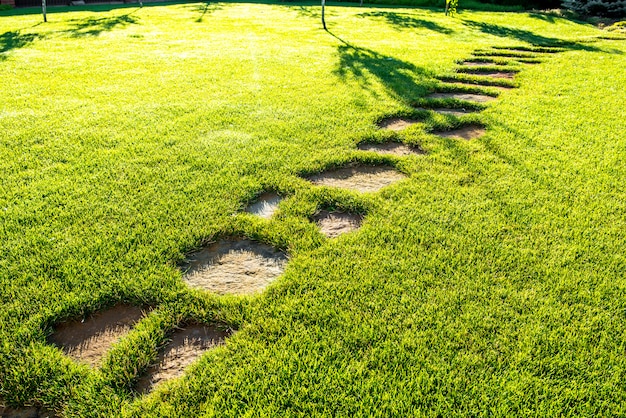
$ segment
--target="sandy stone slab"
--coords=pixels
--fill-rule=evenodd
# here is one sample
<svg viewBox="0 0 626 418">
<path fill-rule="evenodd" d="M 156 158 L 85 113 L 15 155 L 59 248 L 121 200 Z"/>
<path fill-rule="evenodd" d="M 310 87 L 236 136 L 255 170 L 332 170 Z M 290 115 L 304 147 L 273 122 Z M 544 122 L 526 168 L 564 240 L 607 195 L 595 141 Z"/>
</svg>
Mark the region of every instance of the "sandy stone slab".
<svg viewBox="0 0 626 418">
<path fill-rule="evenodd" d="M 406 178 L 406 175 L 390 167 L 378 166 L 351 166 L 321 173 L 308 177 L 308 180 L 317 185 L 328 186 L 355 190 L 361 192 L 375 192 L 391 184 Z"/>
<path fill-rule="evenodd" d="M 492 101 L 497 98 L 485 95 L 466 93 L 452 92 L 446 93 L 434 93 L 427 96 L 432 99 L 454 99 L 468 101 L 483 103 Z"/>
<path fill-rule="evenodd" d="M 388 129 L 394 131 L 400 131 L 408 127 L 416 124 L 421 121 L 413 119 L 397 118 L 389 118 L 383 120 L 378 123 L 378 126 L 382 129 Z"/>
<path fill-rule="evenodd" d="M 489 65 L 493 65 L 492 64 L 491 62 L 469 61 L 464 61 L 460 63 L 460 65 L 468 67 L 480 67 Z"/>
<path fill-rule="evenodd" d="M 361 150 L 368 151 L 372 151 L 381 154 L 385 154 L 401 156 L 424 154 L 424 153 L 421 149 L 407 145 L 402 143 L 394 142 L 388 142 L 379 144 L 367 143 L 361 144 L 357 147 Z"/>
<path fill-rule="evenodd" d="M 226 338 L 233 334 L 230 330 L 220 328 L 214 325 L 204 325 L 194 324 L 175 331 L 171 337 L 171 341 L 162 348 L 159 352 L 156 364 L 150 366 L 146 373 L 140 378 L 135 389 L 140 393 L 146 393 L 150 391 L 159 384 L 167 380 L 181 376 L 187 367 L 195 361 L 208 350 L 218 346 L 224 344 Z"/>
<path fill-rule="evenodd" d="M 470 83 L 454 83 L 452 84 L 461 87 L 477 87 L 477 86 L 490 88 L 503 91 L 504 91 L 510 90 L 518 87 L 514 86 L 504 86 L 489 84 L 481 84 L 480 81 L 476 81 L 478 82 Z"/>
<path fill-rule="evenodd" d="M 357 230 L 361 226 L 363 219 L 362 215 L 343 212 L 331 212 L 323 210 L 314 215 L 313 218 L 314 222 L 319 226 L 321 232 L 329 238 L 334 238 L 343 234 Z"/>
<path fill-rule="evenodd" d="M 474 73 L 475 75 L 494 78 L 507 79 L 513 79 L 515 74 L 515 73 L 511 72 L 493 71 L 488 71 L 486 72 L 480 72 Z"/>
<path fill-rule="evenodd" d="M 4 402 L 0 399 L 0 418 L 55 418 L 58 416 L 44 408 L 40 408 L 33 406 L 28 406 L 17 408 L 13 408 L 6 406 Z"/>
<path fill-rule="evenodd" d="M 120 304 L 105 311 L 98 312 L 86 319 L 62 323 L 56 327 L 55 331 L 49 338 L 49 342 L 61 348 L 65 354 L 80 362 L 88 364 L 93 367 L 99 366 L 104 355 L 117 340 L 128 332 L 144 315 L 141 308 L 129 305 Z"/>
<path fill-rule="evenodd" d="M 469 140 L 482 136 L 485 132 L 485 128 L 481 126 L 477 125 L 470 125 L 457 129 L 446 131 L 434 132 L 434 134 L 442 137 Z"/>
<path fill-rule="evenodd" d="M 480 111 L 474 109 L 456 108 L 429 108 L 431 109 L 423 108 L 416 108 L 416 110 L 425 111 L 433 111 L 445 115 L 449 115 L 457 117 L 460 117 L 465 115 L 475 113 Z"/>
<path fill-rule="evenodd" d="M 255 202 L 248 206 L 245 210 L 246 212 L 251 213 L 265 219 L 270 219 L 278 208 L 278 204 L 284 199 L 277 194 L 273 192 L 267 192 L 262 194 L 257 198 Z"/>
<path fill-rule="evenodd" d="M 467 60 L 462 62 L 461 61 L 460 65 L 466 67 L 477 67 L 494 66 L 498 66 L 507 65 L 505 64 L 500 62 L 496 62 L 491 60 L 483 60 L 485 61 L 477 60 Z"/>
<path fill-rule="evenodd" d="M 261 291 L 283 272 L 287 259 L 284 253 L 268 245 L 249 240 L 223 239 L 197 252 L 190 254 L 187 261 L 182 267 L 184 273 L 184 279 L 190 287 L 198 288 L 221 294 L 253 294 Z"/>
</svg>

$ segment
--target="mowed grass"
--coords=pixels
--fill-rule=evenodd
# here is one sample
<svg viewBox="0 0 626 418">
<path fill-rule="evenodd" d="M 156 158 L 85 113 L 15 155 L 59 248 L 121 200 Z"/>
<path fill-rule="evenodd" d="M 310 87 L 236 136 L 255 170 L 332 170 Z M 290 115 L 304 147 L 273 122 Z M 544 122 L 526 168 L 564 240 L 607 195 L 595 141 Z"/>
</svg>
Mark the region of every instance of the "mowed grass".
<svg viewBox="0 0 626 418">
<path fill-rule="evenodd" d="M 43 404 L 67 416 L 624 416 L 626 401 L 626 164 L 626 42 L 590 26 L 543 14 L 466 12 L 447 19 L 439 10 L 330 6 L 327 15 L 330 33 L 320 29 L 319 8 L 310 4 L 194 3 L 187 4 L 61 9 L 43 25 L 38 14 L 0 14 L 0 398 L 12 405 Z M 286 272 L 263 293 L 252 297 L 218 296 L 186 288 L 176 266 L 188 252 L 211 240 L 230 235 L 250 237 L 286 250 L 291 258 Z M 447 89 L 436 77 L 455 77 L 455 62 L 482 48 L 534 45 L 562 45 L 562 54 L 535 54 L 544 62 L 532 66 L 505 59 L 519 71 L 514 83 L 520 87 L 503 93 L 481 113 L 458 119 L 415 111 L 429 92 Z M 85 315 L 124 301 L 151 309 L 147 317 L 109 352 L 100 369 L 77 364 L 45 341 L 57 322 Z M 207 353 L 184 375 L 142 398 L 133 392 L 134 382 L 153 360 L 172 329 L 187 322 L 223 323 L 237 330 L 224 346 Z M 301 176 L 355 161 L 394 166 L 410 177 L 378 193 L 367 194 L 310 185 Z M 308 219 L 319 208 L 342 208 L 366 214 L 361 230 L 334 240 L 327 240 Z M 391 139 L 421 146 L 428 154 L 397 159 L 355 150 L 358 143 Z M 241 211 L 260 191 L 272 189 L 288 197 L 273 220 L 262 220 Z M 476 121 L 487 126 L 487 135 L 469 142 L 437 137 L 428 132 Z M 424 123 L 397 134 L 379 131 L 375 122 L 396 115 L 424 117 Z"/>
</svg>

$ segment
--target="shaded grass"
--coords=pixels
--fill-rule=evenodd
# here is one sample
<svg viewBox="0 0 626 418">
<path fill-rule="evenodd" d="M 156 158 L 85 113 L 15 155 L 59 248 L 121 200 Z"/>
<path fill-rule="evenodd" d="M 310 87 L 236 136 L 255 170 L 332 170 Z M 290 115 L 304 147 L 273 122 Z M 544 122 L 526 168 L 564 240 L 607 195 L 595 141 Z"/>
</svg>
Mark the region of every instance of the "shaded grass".
<svg viewBox="0 0 626 418">
<path fill-rule="evenodd" d="M 57 13 L 51 24 L 36 26 L 38 15 L 4 16 L 0 22 L 3 55 L 0 89 L 13 92 L 0 98 L 0 322 L 0 397 L 13 405 L 39 403 L 61 409 L 66 416 L 239 416 L 243 415 L 450 416 L 596 416 L 624 414 L 624 241 L 624 171 L 623 44 L 595 39 L 601 31 L 562 19 L 549 22 L 519 14 L 463 12 L 460 19 L 447 19 L 429 10 L 330 7 L 330 34 L 320 29 L 315 8 L 306 5 L 198 4 L 114 8 Z M 251 297 L 221 297 L 186 288 L 176 267 L 185 254 L 220 236 L 242 235 L 287 250 L 291 259 L 286 272 L 265 293 Z M 416 110 L 413 105 L 464 107 L 465 103 L 427 101 L 427 93 L 448 88 L 439 81 L 475 50 L 516 44 L 538 56 L 537 44 L 562 46 L 563 53 L 541 55 L 542 65 L 521 67 L 513 89 L 478 114 L 454 118 Z M 111 350 L 99 371 L 76 364 L 45 342 L 55 323 L 90 313 L 122 301 L 155 307 L 152 313 Z M 185 322 L 222 323 L 238 330 L 226 345 L 208 353 L 183 377 L 142 398 L 131 389 L 174 327 Z M 392 165 L 410 178 L 373 195 L 313 186 L 301 177 L 352 162 Z M 333 240 L 326 239 L 308 218 L 320 207 L 337 207 L 367 215 L 360 231 Z M 395 140 L 419 146 L 428 154 L 401 158 L 357 151 L 356 145 L 366 140 Z M 269 222 L 241 212 L 246 202 L 268 188 L 288 197 Z M 472 123 L 485 124 L 488 134 L 472 143 L 437 137 L 428 132 Z M 375 122 L 389 116 L 420 117 L 424 122 L 396 134 L 378 130 Z M 498 93 L 478 85 L 464 91 Z"/>
</svg>

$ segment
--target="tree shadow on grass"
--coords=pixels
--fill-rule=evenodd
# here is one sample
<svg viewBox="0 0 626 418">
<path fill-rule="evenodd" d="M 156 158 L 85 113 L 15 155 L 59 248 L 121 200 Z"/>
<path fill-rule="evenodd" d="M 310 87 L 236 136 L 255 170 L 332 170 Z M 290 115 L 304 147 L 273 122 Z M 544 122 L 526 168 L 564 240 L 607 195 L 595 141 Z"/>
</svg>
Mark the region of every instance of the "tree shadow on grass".
<svg viewBox="0 0 626 418">
<path fill-rule="evenodd" d="M 334 71 L 342 80 L 346 80 L 349 76 L 357 80 L 362 88 L 372 93 L 377 94 L 371 79 L 377 80 L 392 97 L 409 105 L 414 102 L 416 97 L 422 97 L 428 92 L 427 85 L 416 82 L 416 77 L 432 78 L 432 74 L 424 69 L 418 67 L 411 63 L 394 58 L 390 56 L 384 55 L 370 49 L 358 47 L 352 45 L 328 31 L 334 37 L 343 43 L 336 48 L 339 55 L 339 60 Z"/>
<path fill-rule="evenodd" d="M 358 14 L 357 17 L 364 18 L 369 17 L 384 18 L 388 24 L 399 30 L 406 29 L 418 29 L 422 28 L 438 32 L 444 34 L 451 34 L 455 31 L 428 20 L 419 19 L 406 13 L 402 13 L 381 11 L 375 11 L 373 12 L 369 12 Z"/>
<path fill-rule="evenodd" d="M 194 21 L 198 23 L 203 23 L 204 17 L 224 8 L 223 4 L 217 3 L 212 3 L 207 1 L 203 3 L 190 6 L 193 11 L 200 13 L 200 16 Z"/>
<path fill-rule="evenodd" d="M 527 30 L 514 28 L 487 23 L 468 20 L 462 20 L 463 24 L 471 28 L 477 29 L 486 34 L 512 39 L 529 43 L 537 46 L 558 47 L 573 50 L 581 50 L 595 52 L 604 52 L 620 54 L 623 52 L 617 50 L 606 50 L 584 43 L 543 36 Z"/>
<path fill-rule="evenodd" d="M 69 33 L 71 37 L 78 38 L 94 36 L 98 36 L 103 32 L 113 31 L 113 29 L 125 27 L 132 24 L 138 24 L 139 18 L 131 16 L 132 12 L 124 15 L 108 17 L 83 19 L 74 19 L 69 21 L 69 24 L 73 27 L 63 32 Z"/>
<path fill-rule="evenodd" d="M 30 44 L 40 37 L 38 34 L 34 34 L 30 33 L 23 34 L 18 30 L 6 32 L 0 35 L 0 61 L 4 61 L 7 57 L 6 53 L 12 50 L 22 48 Z"/>
</svg>

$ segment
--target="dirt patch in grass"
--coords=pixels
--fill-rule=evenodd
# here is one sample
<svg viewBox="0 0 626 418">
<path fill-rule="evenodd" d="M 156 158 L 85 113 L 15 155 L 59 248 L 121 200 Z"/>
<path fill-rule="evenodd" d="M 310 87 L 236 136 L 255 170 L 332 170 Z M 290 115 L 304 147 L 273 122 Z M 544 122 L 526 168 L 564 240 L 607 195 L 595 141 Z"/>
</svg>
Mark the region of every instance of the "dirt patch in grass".
<svg viewBox="0 0 626 418">
<path fill-rule="evenodd" d="M 44 408 L 40 408 L 32 406 L 28 407 L 13 408 L 6 406 L 4 402 L 0 399 L 0 418 L 56 418 L 57 416 L 53 412 L 49 411 Z"/>
<path fill-rule="evenodd" d="M 345 233 L 351 232 L 361 227 L 363 219 L 362 215 L 343 212 L 331 212 L 323 210 L 313 216 L 313 220 L 319 227 L 322 233 L 329 238 L 334 238 Z"/>
<path fill-rule="evenodd" d="M 223 344 L 226 338 L 232 334 L 231 330 L 213 325 L 207 325 L 193 324 L 177 330 L 171 335 L 171 341 L 160 349 L 157 361 L 154 365 L 150 366 L 146 373 L 140 378 L 136 386 L 136 390 L 140 393 L 146 393 L 150 391 L 160 383 L 170 379 L 178 377 L 182 375 L 187 367 L 200 357 L 204 353 L 208 350 Z"/>
<path fill-rule="evenodd" d="M 420 122 L 419 120 L 400 118 L 387 118 L 379 122 L 378 125 L 381 129 L 388 129 L 394 131 L 399 131 L 405 129 L 410 126 L 416 124 Z"/>
<path fill-rule="evenodd" d="M 277 194 L 273 192 L 267 192 L 262 194 L 250 205 L 245 209 L 246 212 L 251 213 L 265 219 L 270 219 L 278 208 L 278 204 L 284 199 Z"/>
<path fill-rule="evenodd" d="M 395 182 L 405 179 L 407 176 L 391 167 L 379 166 L 359 166 L 351 166 L 325 172 L 308 177 L 308 180 L 317 185 L 329 186 L 354 190 L 361 192 L 374 192 Z"/>
<path fill-rule="evenodd" d="M 433 93 L 428 96 L 428 98 L 435 99 L 453 99 L 467 101 L 483 103 L 492 101 L 496 99 L 495 97 L 485 95 L 468 93 L 452 92 L 443 92 L 439 93 Z"/>
<path fill-rule="evenodd" d="M 445 131 L 432 132 L 436 135 L 447 138 L 454 138 L 459 139 L 470 140 L 482 136 L 485 132 L 485 127 L 478 125 L 468 125 L 457 129 Z"/>
<path fill-rule="evenodd" d="M 424 154 L 424 151 L 416 147 L 413 147 L 402 143 L 394 142 L 389 142 L 380 144 L 368 143 L 361 144 L 357 147 L 361 150 L 368 151 L 372 151 L 381 154 L 385 154 L 401 156 Z"/>
<path fill-rule="evenodd" d="M 88 364 L 93 367 L 99 366 L 104 355 L 117 340 L 128 332 L 144 315 L 142 309 L 131 305 L 119 304 L 107 310 L 98 312 L 83 320 L 78 320 L 62 323 L 55 327 L 54 333 L 49 337 L 48 341 L 62 349 L 64 353 L 79 362 Z"/>
<path fill-rule="evenodd" d="M 181 268 L 185 272 L 184 279 L 191 287 L 198 288 L 221 294 L 253 294 L 261 291 L 283 272 L 287 259 L 284 253 L 268 245 L 245 239 L 223 239 L 189 255 L 187 261 Z"/>
</svg>

